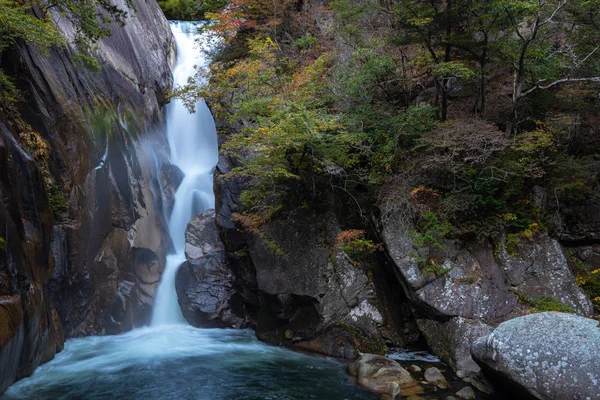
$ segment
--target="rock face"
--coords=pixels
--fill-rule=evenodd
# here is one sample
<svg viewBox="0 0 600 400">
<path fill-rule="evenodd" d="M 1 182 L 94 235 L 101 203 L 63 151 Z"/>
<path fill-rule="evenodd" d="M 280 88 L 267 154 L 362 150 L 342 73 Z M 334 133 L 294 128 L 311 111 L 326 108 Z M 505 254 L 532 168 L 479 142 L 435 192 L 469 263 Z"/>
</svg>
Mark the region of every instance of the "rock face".
<svg viewBox="0 0 600 400">
<path fill-rule="evenodd" d="M 533 241 L 521 239 L 517 249 L 510 254 L 504 247 L 504 241 L 498 243 L 496 252 L 490 246 L 474 242 L 464 243 L 446 240 L 436 256 L 444 261 L 440 273 L 426 273 L 418 264 L 416 255 L 422 250 L 417 248 L 408 232 L 409 228 L 400 222 L 402 218 L 391 211 L 381 223 L 382 235 L 387 251 L 395 266 L 398 279 L 402 282 L 408 297 L 412 303 L 419 327 L 433 351 L 456 370 L 479 372 L 479 367 L 470 357 L 470 345 L 476 338 L 489 334 L 494 324 L 522 315 L 531 306 L 523 303 L 522 299 L 536 300 L 545 297 L 551 298 L 568 306 L 582 315 L 590 315 L 593 311 L 590 301 L 576 284 L 574 275 L 569 266 L 563 249 L 559 243 L 544 233 L 537 234 Z"/>
<path fill-rule="evenodd" d="M 216 221 L 227 251 L 227 258 L 236 277 L 238 295 L 250 325 L 256 328 L 257 335 L 260 339 L 271 343 L 292 345 L 299 349 L 347 358 L 355 357 L 357 351 L 368 352 L 385 352 L 383 333 L 386 326 L 391 324 L 388 314 L 378 299 L 372 282 L 367 271 L 354 263 L 346 253 L 334 245 L 341 228 L 332 206 L 320 211 L 300 207 L 264 223 L 257 229 L 248 229 L 242 224 L 235 221 L 235 214 L 241 211 L 239 196 L 245 183 L 239 179 L 224 179 L 219 175 L 231 169 L 231 162 L 221 157 L 216 178 L 217 212 Z"/>
<path fill-rule="evenodd" d="M 176 286 L 179 302 L 185 318 L 190 324 L 200 327 L 241 327 L 244 321 L 233 313 L 232 308 L 236 298 L 235 285 L 235 278 L 227 262 L 224 245 L 221 241 L 215 222 L 215 211 L 210 209 L 191 220 L 186 229 L 186 246 L 185 250 L 187 261 L 178 270 L 176 278 Z"/>
<path fill-rule="evenodd" d="M 472 346 L 472 353 L 476 361 L 481 364 L 486 372 L 517 384 L 538 399 L 600 399 L 600 328 L 597 321 L 567 313 L 547 312 L 525 316 L 502 323 L 489 335 L 478 339 Z"/>
<path fill-rule="evenodd" d="M 385 394 L 394 398 L 399 394 L 406 395 L 418 393 L 420 388 L 409 372 L 403 368 L 395 361 L 382 356 L 371 354 L 363 354 L 347 368 L 350 375 L 356 378 L 358 384 L 365 388 L 380 394 Z"/>
<path fill-rule="evenodd" d="M 49 54 L 41 54 L 35 48 L 19 45 L 2 54 L 2 69 L 14 78 L 24 100 L 18 105 L 20 117 L 0 110 L 0 237 L 7 242 L 0 250 L 0 392 L 15 380 L 30 375 L 40 363 L 50 359 L 62 348 L 63 336 L 118 333 L 148 320 L 154 292 L 164 264 L 165 251 L 171 244 L 164 241 L 165 224 L 161 192 L 168 191 L 156 178 L 167 164 L 165 138 L 151 135 L 163 124 L 161 106 L 172 83 L 170 67 L 174 52 L 169 26 L 155 0 L 134 0 L 135 11 L 124 26 L 112 25 L 113 35 L 100 41 L 96 53 L 101 65 L 97 74 L 74 63 L 72 47 L 50 50 Z M 59 27 L 67 38 L 72 38 L 73 30 L 66 18 L 59 18 Z M 125 1 L 117 0 L 117 6 L 125 6 Z"/>
</svg>

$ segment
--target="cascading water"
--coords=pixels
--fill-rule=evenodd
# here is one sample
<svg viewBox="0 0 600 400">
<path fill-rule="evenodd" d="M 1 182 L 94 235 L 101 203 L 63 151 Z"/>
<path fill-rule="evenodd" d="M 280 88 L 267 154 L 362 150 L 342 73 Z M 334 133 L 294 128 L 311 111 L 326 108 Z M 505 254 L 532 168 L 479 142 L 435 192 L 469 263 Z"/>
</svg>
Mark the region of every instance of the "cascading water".
<svg viewBox="0 0 600 400">
<path fill-rule="evenodd" d="M 32 376 L 15 383 L 1 399 L 132 399 L 195 399 L 218 400 L 241 399 L 375 399 L 372 395 L 353 385 L 346 377 L 343 364 L 266 345 L 258 341 L 252 331 L 224 329 L 196 329 L 185 323 L 176 296 L 174 281 L 177 270 L 185 258 L 184 234 L 188 221 L 198 213 L 213 206 L 212 170 L 217 161 L 217 143 L 214 122 L 204 102 L 196 103 L 196 114 L 190 114 L 179 101 L 174 101 L 167 107 L 167 132 L 171 150 L 171 161 L 183 171 L 185 176 L 175 195 L 175 202 L 168 224 L 175 251 L 168 258 L 155 301 L 155 308 L 151 326 L 137 329 L 117 336 L 94 336 L 67 340 L 64 350 L 52 361 L 39 367 Z M 172 28 L 178 48 L 178 61 L 174 73 L 176 83 L 183 84 L 195 71 L 193 65 L 204 62 L 193 43 L 198 36 L 195 23 L 173 22 Z"/>
<path fill-rule="evenodd" d="M 166 265 L 156 297 L 152 325 L 185 323 L 178 303 L 175 287 L 175 276 L 179 267 L 185 260 L 185 230 L 188 223 L 194 216 L 214 206 L 214 200 L 212 180 L 212 172 L 218 160 L 218 148 L 215 124 L 206 104 L 202 101 L 195 103 L 195 113 L 188 110 L 180 100 L 173 100 L 167 107 L 167 136 L 171 151 L 171 163 L 179 167 L 184 172 L 184 178 L 176 192 L 174 206 L 168 222 L 169 232 L 174 245 L 175 253 L 167 256 Z M 177 63 L 173 73 L 175 85 L 185 85 L 196 72 L 196 67 L 202 67 L 205 63 L 199 44 L 196 40 L 198 36 L 198 29 L 195 23 L 187 22 L 173 22 L 172 29 L 176 41 L 178 56 Z"/>
</svg>

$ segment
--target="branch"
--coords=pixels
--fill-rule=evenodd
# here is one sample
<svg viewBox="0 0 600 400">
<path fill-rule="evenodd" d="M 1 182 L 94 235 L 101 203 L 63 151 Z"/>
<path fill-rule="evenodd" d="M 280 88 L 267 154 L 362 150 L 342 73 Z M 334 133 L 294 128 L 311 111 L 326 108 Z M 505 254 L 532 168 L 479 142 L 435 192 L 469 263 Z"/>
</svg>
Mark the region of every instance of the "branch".
<svg viewBox="0 0 600 400">
<path fill-rule="evenodd" d="M 536 85 L 530 89 L 524 92 L 522 92 L 519 98 L 525 97 L 535 91 L 539 89 L 545 90 L 555 86 L 563 83 L 574 82 L 596 82 L 600 83 L 600 76 L 595 77 L 575 78 L 570 78 L 560 79 L 553 82 L 547 85 L 542 85 L 542 83 L 547 80 L 542 80 L 538 81 Z"/>
</svg>

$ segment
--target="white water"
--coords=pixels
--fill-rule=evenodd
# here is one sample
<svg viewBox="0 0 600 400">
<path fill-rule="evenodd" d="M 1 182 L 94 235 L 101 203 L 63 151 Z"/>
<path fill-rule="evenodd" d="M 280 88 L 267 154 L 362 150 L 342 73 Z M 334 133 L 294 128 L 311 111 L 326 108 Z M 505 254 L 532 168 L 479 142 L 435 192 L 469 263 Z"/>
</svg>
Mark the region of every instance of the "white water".
<svg viewBox="0 0 600 400">
<path fill-rule="evenodd" d="M 195 113 L 191 113 L 180 100 L 174 100 L 167 107 L 167 136 L 171 151 L 171 163 L 178 166 L 185 174 L 184 178 L 175 195 L 175 202 L 169 221 L 169 232 L 174 245 L 175 253 L 167 256 L 166 264 L 157 293 L 152 320 L 152 326 L 185 323 L 177 299 L 175 287 L 175 278 L 177 270 L 185 260 L 185 230 L 188 223 L 194 216 L 214 206 L 212 172 L 218 160 L 218 146 L 214 121 L 205 103 L 200 100 L 195 106 Z M 175 85 L 185 85 L 190 77 L 195 75 L 197 66 L 205 66 L 206 62 L 199 45 L 195 40 L 198 36 L 195 23 L 187 22 L 173 22 L 172 29 L 177 47 L 177 63 L 173 73 Z"/>
</svg>

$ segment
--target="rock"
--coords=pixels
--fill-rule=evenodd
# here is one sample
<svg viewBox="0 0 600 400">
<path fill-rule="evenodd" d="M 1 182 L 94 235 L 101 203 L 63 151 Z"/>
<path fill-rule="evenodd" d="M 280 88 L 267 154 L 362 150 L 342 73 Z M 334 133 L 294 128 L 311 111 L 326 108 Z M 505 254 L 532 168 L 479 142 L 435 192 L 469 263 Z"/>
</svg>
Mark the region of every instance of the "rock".
<svg viewBox="0 0 600 400">
<path fill-rule="evenodd" d="M 360 352 L 384 354 L 387 349 L 381 331 L 394 323 L 385 319 L 385 313 L 366 270 L 354 264 L 353 260 L 342 250 L 332 246 L 341 230 L 339 222 L 333 210 L 333 202 L 331 194 L 324 193 L 323 199 L 328 205 L 317 210 L 301 207 L 276 216 L 256 229 L 245 227 L 235 216 L 240 210 L 239 194 L 245 183 L 241 180 L 227 180 L 217 174 L 216 185 L 217 225 L 221 233 L 231 267 L 237 279 L 236 289 L 252 324 L 256 326 L 256 334 L 259 339 L 268 343 L 291 345 L 298 349 L 352 359 Z M 218 167 L 219 174 L 231 168 L 230 162 L 221 158 Z M 299 342 L 291 341 L 285 334 L 289 328 L 295 336 L 303 339 Z"/>
<path fill-rule="evenodd" d="M 469 386 L 468 386 L 464 388 L 455 393 L 455 394 L 459 399 L 468 400 L 472 400 L 476 398 L 474 390 Z"/>
<path fill-rule="evenodd" d="M 477 320 L 470 320 L 459 317 L 454 318 L 447 322 L 440 322 L 433 320 L 417 320 L 418 325 L 422 330 L 427 341 L 434 353 L 447 362 L 452 368 L 463 371 L 464 376 L 480 371 L 480 368 L 471 357 L 470 347 L 472 342 L 478 338 L 487 335 L 492 332 L 492 327 Z"/>
<path fill-rule="evenodd" d="M 572 308 L 579 314 L 588 315 L 592 312 L 592 305 L 575 281 L 575 277 L 568 264 L 565 252 L 559 243 L 543 232 L 536 235 L 533 241 L 521 240 L 517 253 L 510 254 L 500 245 L 498 254 L 484 244 L 454 240 L 444 240 L 444 248 L 436 250 L 435 257 L 444 260 L 443 267 L 447 272 L 443 274 L 424 274 L 419 267 L 415 255 L 422 250 L 415 247 L 403 214 L 403 206 L 390 203 L 382 208 L 381 230 L 383 241 L 409 299 L 415 306 L 418 325 L 433 352 L 453 368 L 469 372 L 477 372 L 481 369 L 471 358 L 470 347 L 474 340 L 491 332 L 490 326 L 524 314 L 529 306 L 518 301 L 515 290 L 533 300 L 548 296 Z"/>
<path fill-rule="evenodd" d="M 232 272 L 227 261 L 223 244 L 220 239 L 215 222 L 215 210 L 210 209 L 192 219 L 188 224 L 185 235 L 186 243 L 185 251 L 187 262 L 178 270 L 176 278 L 176 287 L 183 314 L 190 324 L 200 327 L 242 327 L 243 319 L 235 315 L 232 304 L 235 300 L 235 277 Z"/>
<path fill-rule="evenodd" d="M 166 140 L 163 135 L 154 135 L 163 125 L 161 106 L 173 84 L 169 64 L 173 54 L 173 42 L 168 23 L 155 0 L 132 0 L 135 13 L 130 13 L 124 26 L 111 24 L 112 35 L 95 42 L 94 55 L 98 56 L 100 70 L 96 73 L 78 66 L 74 59 L 72 45 L 43 52 L 21 43 L 2 53 L 2 70 L 12 78 L 24 99 L 16 107 L 23 120 L 3 112 L 0 117 L 0 236 L 6 240 L 6 248 L 0 251 L 0 300 L 11 299 L 22 318 L 18 319 L 11 305 L 11 329 L 0 333 L 0 393 L 15 380 L 31 374 L 40 363 L 50 360 L 62 348 L 63 338 L 91 334 L 118 333 L 149 321 L 149 308 L 152 302 L 150 283 L 142 295 L 135 270 L 137 249 L 144 249 L 155 256 L 154 269 L 163 267 L 167 244 L 164 239 L 166 227 L 158 172 L 168 161 Z M 65 16 L 56 16 L 57 25 L 67 39 L 73 39 L 74 28 Z M 124 8 L 126 1 L 114 0 L 116 6 Z M 48 155 L 39 156 L 41 146 Z"/>
<path fill-rule="evenodd" d="M 470 382 L 469 382 L 473 387 L 482 392 L 487 394 L 491 394 L 495 393 L 495 391 L 493 387 L 491 382 L 484 376 L 481 374 L 477 374 L 470 377 Z"/>
<path fill-rule="evenodd" d="M 473 357 L 482 367 L 486 374 L 519 387 L 538 399 L 548 400 L 555 399 L 600 399 L 600 331 L 598 321 L 566 313 L 546 312 L 517 318 L 501 323 L 490 335 L 478 339 L 472 346 Z"/>
<path fill-rule="evenodd" d="M 411 365 L 406 369 L 412 373 L 416 374 L 421 372 L 422 370 L 419 366 L 415 365 Z"/>
<path fill-rule="evenodd" d="M 443 375 L 439 369 L 435 367 L 431 367 L 426 369 L 424 375 L 425 380 L 429 383 L 434 385 L 441 389 L 446 389 L 450 387 L 449 383 L 448 383 Z"/>
<path fill-rule="evenodd" d="M 382 394 L 387 394 L 393 397 L 399 394 L 409 392 L 412 394 L 414 389 L 418 384 L 411 376 L 409 372 L 402 368 L 399 363 L 386 357 L 372 354 L 362 354 L 356 361 L 349 365 L 348 370 L 349 374 L 357 379 L 358 384 L 367 389 Z"/>
</svg>

